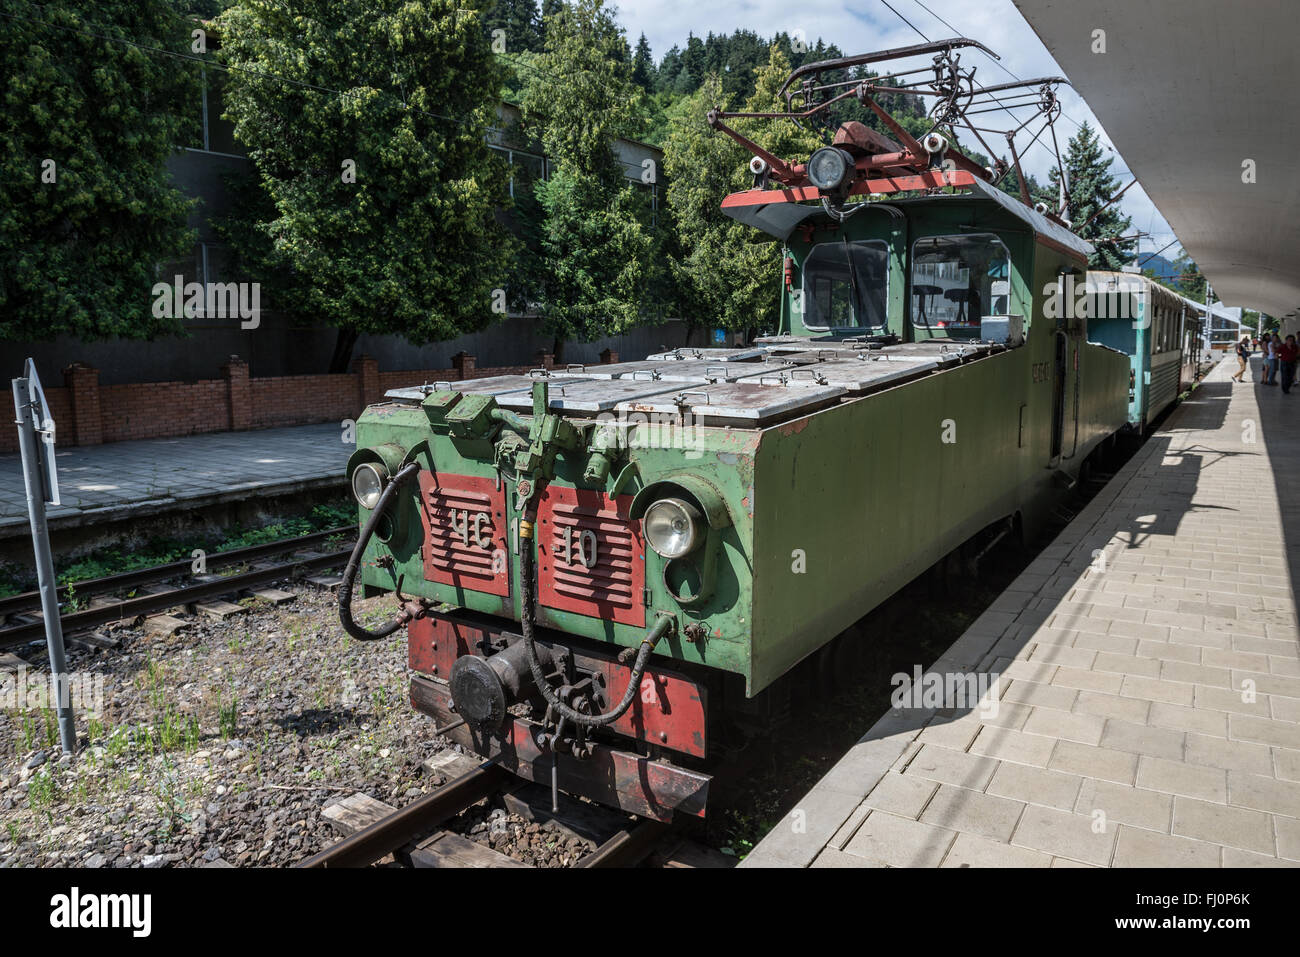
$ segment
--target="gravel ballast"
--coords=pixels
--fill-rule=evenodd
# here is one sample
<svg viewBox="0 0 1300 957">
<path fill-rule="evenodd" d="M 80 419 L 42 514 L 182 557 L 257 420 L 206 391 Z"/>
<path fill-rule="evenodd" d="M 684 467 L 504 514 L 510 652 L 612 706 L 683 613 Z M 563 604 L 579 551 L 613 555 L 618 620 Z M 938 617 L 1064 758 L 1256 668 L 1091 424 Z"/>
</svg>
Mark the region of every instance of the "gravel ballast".
<svg viewBox="0 0 1300 957">
<path fill-rule="evenodd" d="M 420 775 L 420 762 L 450 747 L 433 732 L 432 722 L 409 706 L 404 631 L 379 642 L 356 642 L 341 632 L 334 595 L 300 583 L 280 583 L 297 597 L 280 606 L 249 599 L 247 612 L 218 620 L 192 614 L 187 627 L 167 636 L 140 627 L 120 627 L 110 632 L 121 646 L 101 652 L 69 650 L 69 667 L 89 691 L 102 680 L 102 711 L 96 716 L 77 712 L 78 755 L 63 758 L 51 711 L 13 706 L 20 675 L 0 674 L 9 694 L 0 713 L 0 866 L 159 867 L 225 863 L 236 866 L 291 866 L 338 839 L 320 809 L 333 798 L 360 791 L 399 807 L 438 783 Z M 25 685 L 49 687 L 43 644 L 18 650 L 29 663 Z M 359 614 L 377 621 L 389 613 L 391 597 L 355 605 Z"/>
</svg>

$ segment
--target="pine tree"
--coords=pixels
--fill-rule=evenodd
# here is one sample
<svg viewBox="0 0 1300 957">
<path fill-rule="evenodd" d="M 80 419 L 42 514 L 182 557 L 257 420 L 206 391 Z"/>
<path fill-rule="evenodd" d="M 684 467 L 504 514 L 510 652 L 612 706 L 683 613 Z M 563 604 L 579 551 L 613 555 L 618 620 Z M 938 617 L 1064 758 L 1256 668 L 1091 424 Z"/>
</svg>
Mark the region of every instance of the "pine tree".
<svg viewBox="0 0 1300 957">
<path fill-rule="evenodd" d="M 1119 180 L 1109 172 L 1114 157 L 1105 156 L 1098 136 L 1086 121 L 1070 141 L 1063 162 L 1067 180 L 1066 215 L 1076 232 L 1096 247 L 1089 264 L 1096 269 L 1117 270 L 1132 259 L 1136 241 L 1131 238 L 1118 241 L 1131 227 L 1131 218 L 1122 215 L 1115 204 L 1098 213 L 1120 190 Z M 1054 166 L 1050 171 L 1048 184 L 1052 197 L 1060 197 L 1060 174 Z M 1047 204 L 1054 209 L 1059 205 L 1056 200 Z"/>
<path fill-rule="evenodd" d="M 637 43 L 632 64 L 632 81 L 647 93 L 653 93 L 655 89 L 656 77 L 656 72 L 652 54 L 646 35 L 642 32 Z"/>
<path fill-rule="evenodd" d="M 682 92 L 694 92 L 698 87 L 706 72 L 706 54 L 704 42 L 692 33 L 688 33 L 687 43 L 682 54 L 682 71 L 690 78 L 686 81 L 677 80 L 677 88 Z"/>
<path fill-rule="evenodd" d="M 507 55 L 515 55 L 526 51 L 535 52 L 540 49 L 542 40 L 541 20 L 536 0 L 497 0 L 485 17 L 485 25 L 489 38 L 495 29 L 505 30 L 505 51 Z"/>
<path fill-rule="evenodd" d="M 681 67 L 681 51 L 677 45 L 673 45 L 661 60 L 657 70 L 656 85 L 656 92 L 671 92 L 672 86 Z"/>
</svg>

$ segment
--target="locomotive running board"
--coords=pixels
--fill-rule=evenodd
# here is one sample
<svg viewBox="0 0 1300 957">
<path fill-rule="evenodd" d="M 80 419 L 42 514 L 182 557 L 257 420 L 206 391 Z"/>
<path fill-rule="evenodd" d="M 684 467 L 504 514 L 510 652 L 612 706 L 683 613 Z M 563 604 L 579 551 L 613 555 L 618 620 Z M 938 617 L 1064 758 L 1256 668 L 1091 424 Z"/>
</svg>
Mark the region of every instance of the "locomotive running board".
<svg viewBox="0 0 1300 957">
<path fill-rule="evenodd" d="M 704 817 L 711 776 L 593 742 L 591 757 L 581 760 L 564 753 L 558 755 L 557 781 L 560 789 L 644 817 L 670 822 L 675 812 L 698 817 Z M 539 723 L 510 716 L 500 734 L 488 737 L 463 724 L 443 734 L 466 748 L 486 758 L 495 759 L 498 765 L 526 780 L 549 787 L 551 782 L 552 754 L 537 743 L 544 730 Z M 450 692 L 444 681 L 414 675 L 410 686 L 411 704 L 434 719 L 438 727 L 454 724 L 459 718 L 450 708 Z"/>
</svg>

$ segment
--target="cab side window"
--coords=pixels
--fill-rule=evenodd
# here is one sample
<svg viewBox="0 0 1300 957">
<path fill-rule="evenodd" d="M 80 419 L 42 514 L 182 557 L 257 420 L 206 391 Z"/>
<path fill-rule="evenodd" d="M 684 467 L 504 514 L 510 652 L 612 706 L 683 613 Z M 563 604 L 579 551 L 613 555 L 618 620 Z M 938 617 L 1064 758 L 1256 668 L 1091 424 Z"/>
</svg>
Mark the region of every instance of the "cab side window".
<svg viewBox="0 0 1300 957">
<path fill-rule="evenodd" d="M 1006 316 L 1011 312 L 1010 279 L 1010 258 L 1007 248 L 996 235 L 989 233 L 922 238 L 914 244 L 911 274 L 911 318 L 914 330 L 927 330 L 933 335 L 970 339 L 979 337 L 982 318 L 993 316 Z"/>
</svg>

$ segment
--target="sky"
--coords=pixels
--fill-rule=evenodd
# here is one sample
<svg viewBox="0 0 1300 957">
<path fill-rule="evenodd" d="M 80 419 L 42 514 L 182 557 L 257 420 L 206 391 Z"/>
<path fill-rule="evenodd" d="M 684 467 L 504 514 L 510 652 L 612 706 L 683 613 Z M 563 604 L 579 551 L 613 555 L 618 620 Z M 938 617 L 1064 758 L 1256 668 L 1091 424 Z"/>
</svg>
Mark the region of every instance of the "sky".
<svg viewBox="0 0 1300 957">
<path fill-rule="evenodd" d="M 701 37 L 748 28 L 765 37 L 783 31 L 814 43 L 819 37 L 838 46 L 845 55 L 882 50 L 924 42 L 921 34 L 933 41 L 959 34 L 977 40 L 1002 57 L 997 63 L 975 50 L 963 52 L 962 67 L 977 66 L 976 81 L 985 85 L 1023 79 L 1064 74 L 1010 0 L 986 0 L 978 5 L 965 0 L 888 0 L 889 6 L 882 0 L 802 0 L 798 4 L 776 0 L 718 0 L 710 5 L 695 0 L 617 0 L 618 16 L 633 46 L 644 32 L 657 62 L 675 44 L 683 46 L 689 32 Z M 1118 205 L 1132 220 L 1131 232 L 1150 233 L 1139 244 L 1142 254 L 1154 253 L 1176 237 L 1138 183 L 1128 190 Z M 1103 145 L 1114 150 L 1103 128 L 1085 102 L 1067 86 L 1059 88 L 1064 114 L 1055 126 L 1062 150 L 1084 121 L 1100 131 Z M 1021 160 L 1032 174 L 1044 182 L 1054 159 L 1051 148 L 1035 146 Z M 1117 150 L 1111 169 L 1123 186 L 1133 179 Z M 1180 251 L 1176 242 L 1161 255 L 1171 259 Z M 1028 138 L 1023 136 L 1017 142 L 1020 148 Z"/>
</svg>

